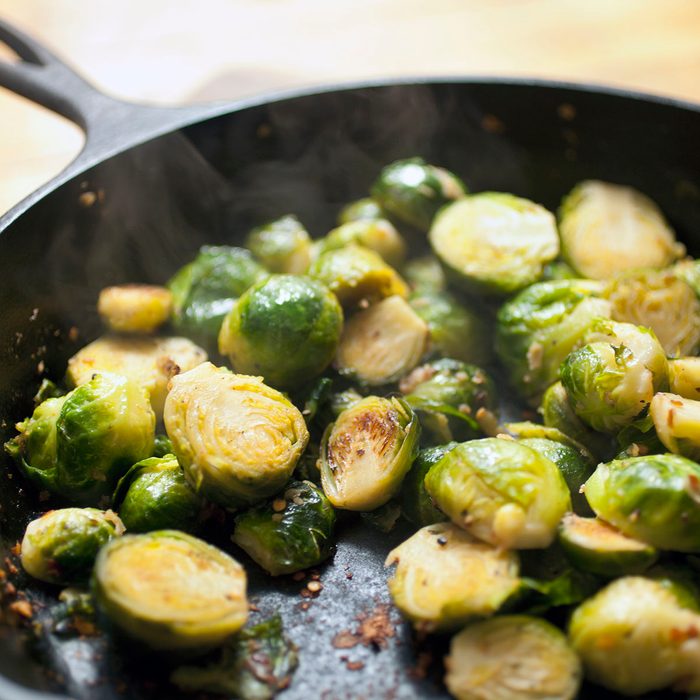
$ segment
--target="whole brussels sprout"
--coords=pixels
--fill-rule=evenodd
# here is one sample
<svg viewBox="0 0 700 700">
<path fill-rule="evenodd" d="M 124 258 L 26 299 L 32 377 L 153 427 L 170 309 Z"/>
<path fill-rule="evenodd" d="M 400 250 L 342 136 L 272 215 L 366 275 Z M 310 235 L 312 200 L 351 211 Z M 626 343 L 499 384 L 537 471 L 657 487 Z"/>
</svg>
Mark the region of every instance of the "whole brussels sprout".
<svg viewBox="0 0 700 700">
<path fill-rule="evenodd" d="M 138 462 L 120 479 L 113 498 L 113 502 L 127 530 L 136 533 L 163 529 L 175 529 L 183 531 L 190 531 L 195 529 L 202 507 L 202 501 L 187 483 L 182 468 L 174 455 L 169 454 L 161 458 L 153 457 Z"/>
<path fill-rule="evenodd" d="M 279 273 L 302 274 L 306 272 L 311 261 L 311 240 L 308 233 L 296 216 L 287 215 L 258 227 L 252 230 L 246 238 L 246 246 L 253 254 L 270 272 Z"/>
<path fill-rule="evenodd" d="M 559 212 L 559 229 L 562 245 L 562 256 L 581 276 L 596 279 L 607 279 L 622 271 L 638 268 L 664 268 L 685 253 L 685 247 L 676 241 L 674 233 L 653 201 L 632 188 L 599 181 L 590 180 L 579 183 L 563 200 Z"/>
<path fill-rule="evenodd" d="M 292 573 L 321 563 L 330 553 L 336 517 L 332 505 L 322 491 L 309 481 L 292 481 L 274 500 L 257 506 L 237 516 L 235 520 L 235 528 L 232 541 L 245 550 L 252 559 L 273 576 Z"/>
<path fill-rule="evenodd" d="M 637 695 L 668 687 L 674 690 L 691 693 L 700 691 L 700 646 L 697 639 L 697 631 L 700 626 L 700 615 L 684 607 L 682 600 L 669 582 L 653 580 L 640 577 L 623 577 L 611 583 L 575 610 L 569 626 L 569 639 L 573 648 L 582 660 L 587 679 L 624 695 Z"/>
<path fill-rule="evenodd" d="M 557 525 L 565 512 L 572 510 L 568 487 L 557 465 L 534 450 L 511 439 L 486 438 L 462 443 L 449 452 L 431 468 L 425 479 L 425 487 L 435 503 L 452 521 L 480 539 L 500 547 L 525 549 L 547 547 L 555 538 Z"/>
<path fill-rule="evenodd" d="M 700 552 L 700 465 L 683 457 L 669 454 L 636 457 L 600 464 L 584 486 L 586 498 L 597 515 L 617 528 L 626 535 L 639 539 L 661 549 L 689 552 Z"/>
<path fill-rule="evenodd" d="M 683 357 L 669 360 L 669 387 L 671 392 L 679 395 L 687 399 L 700 400 L 700 357 Z"/>
<path fill-rule="evenodd" d="M 610 303 L 597 297 L 602 288 L 599 283 L 583 280 L 561 280 L 534 284 L 503 304 L 498 313 L 495 340 L 496 353 L 507 371 L 509 380 L 522 396 L 531 399 L 536 399 L 553 383 L 558 379 L 560 365 L 571 351 L 583 344 L 585 335 L 596 318 L 609 316 Z"/>
<path fill-rule="evenodd" d="M 343 326 L 342 310 L 334 295 L 320 283 L 307 277 L 292 275 L 274 275 L 253 286 L 241 296 L 225 319 L 219 337 L 219 349 L 222 355 L 227 356 L 236 372 L 262 375 L 269 384 L 281 388 L 295 388 L 321 374 L 333 359 Z"/>
<path fill-rule="evenodd" d="M 437 258 L 433 255 L 426 255 L 426 256 L 415 258 L 407 262 L 402 269 L 402 275 L 414 291 L 421 292 L 430 292 L 434 293 L 446 291 L 447 283 L 444 271 Z"/>
<path fill-rule="evenodd" d="M 586 338 L 587 344 L 569 354 L 561 366 L 561 381 L 567 392 L 574 412 L 588 425 L 598 431 L 614 433 L 633 422 L 650 403 L 655 393 L 668 388 L 668 363 L 662 348 L 652 331 L 629 324 L 601 320 L 593 326 Z"/>
<path fill-rule="evenodd" d="M 685 399 L 678 395 L 667 393 L 657 393 L 651 401 L 649 413 L 653 421 L 656 434 L 668 451 L 696 461 L 700 460 L 700 432 L 698 428 L 700 424 L 700 401 Z"/>
<path fill-rule="evenodd" d="M 26 572 L 35 578 L 49 583 L 65 585 L 79 585 L 88 581 L 98 552 L 101 546 L 114 537 L 121 535 L 124 531 L 124 526 L 119 517 L 111 511 L 103 511 L 92 508 L 66 508 L 50 511 L 29 523 L 25 531 L 21 546 L 21 555 L 22 565 Z"/>
<path fill-rule="evenodd" d="M 393 267 L 399 267 L 403 262 L 406 256 L 406 244 L 397 229 L 388 220 L 381 218 L 373 218 L 354 221 L 343 224 L 329 232 L 324 238 L 319 241 L 319 253 L 345 247 L 349 245 L 356 244 L 377 253 L 385 262 Z"/>
<path fill-rule="evenodd" d="M 438 209 L 446 203 L 464 196 L 467 190 L 461 180 L 448 170 L 428 164 L 421 158 L 412 158 L 397 161 L 385 167 L 381 172 L 371 191 L 372 197 L 386 213 L 423 231 L 428 229 Z"/>
<path fill-rule="evenodd" d="M 217 548 L 187 534 L 172 530 L 162 530 L 145 534 L 127 535 L 111 541 L 100 550 L 93 573 L 92 588 L 98 607 L 112 625 L 128 636 L 156 650 L 181 650 L 201 653 L 224 642 L 244 625 L 248 614 L 245 571 L 237 561 Z"/>
<path fill-rule="evenodd" d="M 450 523 L 437 523 L 423 528 L 390 552 L 384 566 L 397 565 L 394 575 L 387 583 L 394 603 L 418 630 L 426 632 L 456 629 L 472 618 L 490 615 L 497 611 L 519 586 L 519 564 L 517 554 L 476 540 L 470 534 Z"/>
<path fill-rule="evenodd" d="M 540 205 L 514 195 L 494 192 L 486 192 L 466 197 L 445 207 L 436 217 L 430 230 L 429 237 L 433 250 L 445 268 L 449 278 L 467 292 L 501 295 L 511 294 L 539 280 L 545 264 L 556 258 L 559 252 L 559 241 L 554 216 Z"/>
<path fill-rule="evenodd" d="M 573 700 L 577 697 L 582 678 L 581 662 L 561 631 L 545 620 L 525 615 L 501 616 L 471 624 L 451 639 L 450 655 L 445 658 L 446 670 L 445 682 L 451 695 L 458 700 L 493 700 L 497 698 L 505 700 Z"/>
<path fill-rule="evenodd" d="M 97 309 L 100 316 L 109 329 L 116 332 L 131 333 L 151 333 L 166 322 L 170 316 L 172 305 L 172 293 L 167 289 L 160 286 L 129 284 L 108 287 L 101 290 L 98 299 Z"/>
<path fill-rule="evenodd" d="M 319 464 L 323 489 L 330 502 L 337 508 L 358 511 L 369 511 L 384 505 L 399 489 L 403 478 L 408 471 L 418 451 L 419 423 L 410 407 L 400 399 L 368 396 L 341 413 L 336 422 L 328 426 L 322 440 Z"/>
<path fill-rule="evenodd" d="M 16 425 L 20 434 L 5 445 L 6 449 L 17 461 L 25 475 L 44 489 L 77 504 L 96 505 L 103 499 L 110 497 L 117 481 L 133 463 L 152 454 L 155 430 L 155 418 L 145 389 L 126 377 L 105 372 L 96 375 L 88 382 L 75 389 L 64 397 L 48 400 L 39 406 L 31 417 Z"/>
<path fill-rule="evenodd" d="M 382 218 L 384 214 L 379 204 L 370 197 L 366 197 L 352 202 L 343 207 L 340 212 L 337 219 L 338 226 L 356 221 Z"/>
<path fill-rule="evenodd" d="M 215 503 L 232 508 L 253 504 L 279 492 L 289 479 L 308 442 L 309 435 L 301 412 L 279 392 L 265 385 L 261 378 L 234 374 L 225 368 L 217 368 L 209 362 L 173 378 L 164 413 L 164 423 L 175 454 L 183 468 L 187 479 L 196 491 Z"/>
</svg>

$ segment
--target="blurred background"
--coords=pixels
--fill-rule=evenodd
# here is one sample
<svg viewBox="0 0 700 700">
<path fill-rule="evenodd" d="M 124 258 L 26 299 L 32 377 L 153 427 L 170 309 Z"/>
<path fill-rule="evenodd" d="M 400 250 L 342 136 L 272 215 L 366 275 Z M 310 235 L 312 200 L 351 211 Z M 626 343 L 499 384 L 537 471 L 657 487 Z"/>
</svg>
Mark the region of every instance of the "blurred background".
<svg viewBox="0 0 700 700">
<path fill-rule="evenodd" d="M 428 75 L 516 75 L 598 83 L 635 89 L 700 102 L 700 4 L 699 0 L 426 0 L 119 0 L 1 0 L 0 15 L 43 41 L 100 89 L 121 99 L 167 105 L 238 97 L 275 89 L 383 76 Z M 66 165 L 82 146 L 82 133 L 70 123 L 0 88 L 0 213 L 6 210 Z M 0 57 L 12 60 L 9 52 L 0 50 Z"/>
</svg>

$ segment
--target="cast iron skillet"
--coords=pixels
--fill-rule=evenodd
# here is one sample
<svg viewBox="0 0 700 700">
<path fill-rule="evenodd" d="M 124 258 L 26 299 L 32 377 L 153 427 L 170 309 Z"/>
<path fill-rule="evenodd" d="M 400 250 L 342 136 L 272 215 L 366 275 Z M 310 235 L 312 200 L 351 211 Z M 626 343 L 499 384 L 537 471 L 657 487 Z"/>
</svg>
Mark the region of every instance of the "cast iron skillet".
<svg viewBox="0 0 700 700">
<path fill-rule="evenodd" d="M 235 242 L 253 224 L 295 211 L 315 235 L 329 230 L 340 205 L 365 194 L 383 163 L 417 154 L 460 173 L 473 190 L 493 189 L 513 192 L 555 208 L 560 198 L 577 181 L 592 177 L 629 184 L 653 195 L 693 254 L 700 250 L 700 108 L 696 105 L 613 90 L 527 80 L 481 79 L 424 79 L 298 91 L 225 104 L 166 110 L 128 104 L 101 95 L 37 43 L 2 22 L 0 36 L 23 60 L 18 65 L 0 63 L 1 84 L 74 120 L 86 131 L 86 148 L 68 168 L 0 219 L 0 442 L 13 435 L 12 424 L 30 411 L 32 396 L 42 376 L 61 378 L 68 356 L 100 332 L 93 308 L 98 290 L 107 284 L 134 281 L 163 282 L 204 243 Z M 300 582 L 269 580 L 250 565 L 252 598 L 260 610 L 252 619 L 280 610 L 288 633 L 300 648 L 300 667 L 285 698 L 438 698 L 446 695 L 439 682 L 444 640 L 415 641 L 393 611 L 388 614 L 396 632 L 381 644 L 338 650 L 331 643 L 337 632 L 357 629 L 357 617 L 374 613 L 388 600 L 382 563 L 389 548 L 406 536 L 402 531 L 384 535 L 354 520 L 344 526 L 333 562 L 321 568 L 324 591 L 303 611 Z M 165 681 L 164 665 L 115 648 L 106 639 L 62 639 L 50 632 L 52 591 L 22 577 L 21 571 L 11 578 L 36 607 L 34 632 L 0 623 L 0 699 L 15 700 L 66 697 L 95 700 L 177 698 Z M 7 554 L 30 518 L 47 507 L 2 454 L 0 458 L 0 560 Z M 595 688 L 587 688 L 581 697 L 612 697 Z M 420 661 L 435 658 L 423 678 Z M 5 592 L 4 606 L 14 599 Z"/>
</svg>

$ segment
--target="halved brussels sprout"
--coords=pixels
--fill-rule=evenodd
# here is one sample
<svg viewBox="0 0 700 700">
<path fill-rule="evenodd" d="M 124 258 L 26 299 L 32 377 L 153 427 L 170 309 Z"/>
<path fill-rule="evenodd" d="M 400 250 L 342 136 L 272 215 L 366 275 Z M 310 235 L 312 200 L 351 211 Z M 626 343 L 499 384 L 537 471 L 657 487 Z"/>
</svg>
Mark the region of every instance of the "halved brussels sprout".
<svg viewBox="0 0 700 700">
<path fill-rule="evenodd" d="M 326 285 L 338 298 L 343 307 L 352 307 L 362 302 L 372 302 L 395 295 L 407 298 L 409 291 L 408 286 L 393 268 L 388 265 L 376 252 L 355 244 L 351 244 L 344 247 L 325 251 L 314 261 L 309 269 L 309 275 Z"/>
<path fill-rule="evenodd" d="M 402 274 L 404 278 L 409 284 L 411 288 L 419 292 L 441 292 L 446 290 L 447 284 L 444 271 L 437 258 L 433 255 L 426 255 L 426 256 L 415 258 L 407 262 L 402 269 Z"/>
<path fill-rule="evenodd" d="M 104 322 L 112 331 L 128 333 L 151 333 L 166 322 L 170 316 L 172 305 L 172 294 L 167 288 L 158 286 L 129 284 L 104 288 L 100 292 L 97 306 L 98 312 Z"/>
<path fill-rule="evenodd" d="M 526 398 L 535 399 L 558 379 L 560 365 L 571 351 L 583 344 L 585 335 L 596 318 L 609 316 L 610 303 L 597 297 L 603 287 L 598 283 L 585 280 L 562 280 L 534 284 L 504 304 L 498 312 L 495 341 L 496 353 L 507 370 L 510 382 Z"/>
<path fill-rule="evenodd" d="M 338 226 L 356 221 L 381 218 L 385 215 L 378 203 L 369 197 L 367 197 L 352 202 L 343 207 L 340 212 L 337 219 Z"/>
<path fill-rule="evenodd" d="M 682 357 L 669 360 L 669 387 L 671 392 L 679 395 L 687 399 L 700 400 L 700 357 Z"/>
<path fill-rule="evenodd" d="M 669 451 L 696 461 L 700 460 L 700 401 L 685 399 L 679 395 L 668 393 L 657 393 L 651 401 L 649 412 L 658 438 Z"/>
<path fill-rule="evenodd" d="M 420 229 L 427 230 L 439 208 L 446 203 L 464 196 L 467 190 L 462 181 L 450 171 L 428 164 L 421 158 L 411 158 L 397 161 L 385 167 L 381 172 L 371 191 L 373 198 L 383 210 L 396 218 Z"/>
<path fill-rule="evenodd" d="M 79 386 L 89 381 L 96 372 L 111 372 L 125 376 L 147 389 L 156 418 L 161 419 L 169 380 L 174 374 L 187 371 L 207 360 L 207 353 L 187 338 L 173 337 L 141 338 L 113 336 L 108 335 L 97 339 L 80 350 L 68 362 L 66 379 L 70 386 Z"/>
<path fill-rule="evenodd" d="M 311 261 L 311 240 L 308 233 L 296 216 L 292 215 L 287 215 L 258 227 L 252 230 L 246 238 L 246 246 L 253 254 L 270 272 L 279 273 L 302 274 L 306 272 Z"/>
<path fill-rule="evenodd" d="M 676 455 L 666 454 L 637 457 L 600 464 L 584 486 L 586 498 L 597 515 L 627 535 L 641 540 L 661 549 L 689 552 L 700 552 L 700 465 L 688 459 Z"/>
<path fill-rule="evenodd" d="M 386 384 L 397 380 L 416 366 L 425 352 L 429 341 L 429 331 L 427 325 L 400 296 L 392 296 L 354 314 L 345 325 L 334 363 L 341 373 L 357 380 L 363 384 L 372 386 Z"/>
<path fill-rule="evenodd" d="M 249 613 L 246 595 L 246 574 L 238 562 L 220 550 L 192 536 L 173 530 L 162 530 L 146 534 L 127 535 L 111 541 L 100 550 L 93 573 L 92 586 L 98 606 L 114 626 L 127 635 L 156 650 L 184 650 L 202 652 L 223 642 L 243 626 Z"/>
<path fill-rule="evenodd" d="M 164 422 L 174 450 L 188 480 L 198 493 L 218 504 L 233 508 L 252 504 L 278 492 L 288 481 L 300 456 L 308 443 L 309 435 L 301 412 L 279 392 L 269 387 L 258 377 L 234 374 L 225 368 L 217 368 L 209 362 L 173 378 L 164 411 Z"/>
<path fill-rule="evenodd" d="M 700 691 L 700 643 L 697 636 L 700 625 L 700 615 L 684 607 L 670 583 L 638 577 L 624 577 L 613 582 L 579 607 L 573 614 L 569 628 L 570 643 L 583 662 L 586 677 L 595 683 L 625 695 L 637 695 L 668 687 L 674 690 L 691 693 Z"/>
<path fill-rule="evenodd" d="M 237 516 L 232 541 L 245 550 L 252 559 L 273 576 L 292 573 L 319 564 L 329 556 L 336 518 L 334 508 L 321 490 L 308 481 L 293 481 L 273 500 L 255 507 Z"/>
<path fill-rule="evenodd" d="M 410 407 L 400 399 L 368 396 L 341 413 L 337 420 L 327 428 L 322 441 L 319 465 L 323 489 L 330 502 L 337 508 L 358 511 L 369 511 L 381 506 L 397 493 L 403 480 L 418 452 L 419 424 Z"/>
<path fill-rule="evenodd" d="M 98 505 L 102 499 L 110 498 L 117 481 L 132 464 L 152 454 L 155 430 L 155 418 L 145 389 L 123 376 L 104 372 L 94 375 L 92 379 L 61 398 L 49 399 L 39 406 L 30 417 L 16 426 L 20 434 L 4 445 L 7 451 L 18 463 L 25 475 L 44 489 L 78 504 Z"/>
<path fill-rule="evenodd" d="M 627 536 L 600 519 L 583 517 L 573 514 L 566 514 L 559 527 L 559 541 L 571 562 L 578 568 L 606 578 L 612 578 L 628 574 L 641 573 L 650 567 L 658 558 L 658 551 L 653 547 L 636 539 Z"/>
<path fill-rule="evenodd" d="M 700 301 L 691 287 L 669 271 L 643 270 L 619 275 L 608 283 L 603 295 L 611 302 L 611 318 L 617 321 L 627 322 L 652 329 L 668 356 L 694 355 L 700 348 Z"/>
<path fill-rule="evenodd" d="M 385 262 L 393 267 L 399 267 L 403 262 L 406 256 L 406 244 L 398 231 L 388 220 L 381 218 L 373 218 L 354 221 L 343 224 L 329 232 L 324 238 L 319 241 L 319 253 L 345 247 L 349 245 L 356 244 L 377 253 Z"/>
<path fill-rule="evenodd" d="M 652 454 L 661 454 L 668 451 L 665 445 L 660 441 L 654 426 L 654 423 L 649 411 L 645 411 L 641 416 L 620 431 L 616 437 L 617 445 L 623 449 L 614 456 L 615 460 Z"/>
<path fill-rule="evenodd" d="M 450 278 L 467 292 L 507 295 L 524 288 L 541 278 L 544 266 L 559 254 L 559 241 L 554 216 L 540 205 L 514 195 L 494 192 L 486 192 L 466 197 L 444 208 L 435 218 L 429 236 L 433 250 L 445 268 Z"/>
<path fill-rule="evenodd" d="M 253 286 L 240 297 L 224 320 L 219 337 L 219 349 L 222 355 L 227 356 L 236 372 L 260 375 L 272 386 L 287 388 L 298 387 L 323 372 L 333 359 L 343 326 L 343 312 L 335 296 L 319 282 L 308 277 L 293 275 L 274 275 Z"/>
<path fill-rule="evenodd" d="M 35 578 L 49 583 L 65 585 L 78 585 L 88 581 L 98 552 L 101 546 L 114 537 L 121 535 L 124 531 L 124 526 L 118 516 L 111 511 L 103 511 L 92 508 L 66 508 L 50 511 L 29 523 L 25 531 L 21 546 L 21 555 L 22 565 L 26 572 Z"/>
<path fill-rule="evenodd" d="M 445 660 L 446 670 L 445 682 L 451 695 L 459 700 L 571 700 L 577 697 L 582 678 L 581 662 L 562 632 L 547 621 L 529 616 L 501 616 L 471 624 L 451 640 L 450 653 Z"/>
<path fill-rule="evenodd" d="M 424 527 L 389 553 L 384 566 L 397 565 L 394 575 L 388 582 L 389 590 L 395 604 L 418 630 L 429 632 L 458 628 L 470 619 L 491 615 L 497 611 L 519 586 L 519 566 L 517 554 L 476 540 L 470 534 L 450 523 L 438 523 Z"/>
<path fill-rule="evenodd" d="M 591 180 L 579 183 L 563 200 L 559 212 L 559 228 L 562 245 L 562 256 L 581 276 L 596 279 L 607 279 L 622 271 L 638 268 L 664 268 L 685 253 L 685 247 L 676 241 L 674 233 L 653 201 L 633 188 Z"/>
<path fill-rule="evenodd" d="M 163 529 L 175 529 L 188 532 L 195 528 L 203 505 L 200 498 L 187 483 L 182 468 L 174 455 L 169 454 L 162 458 L 152 457 L 136 463 L 120 480 L 115 491 L 113 502 L 127 530 L 137 533 Z"/>
<path fill-rule="evenodd" d="M 630 324 L 613 322 L 602 319 L 591 328 L 586 337 L 587 344 L 569 354 L 561 366 L 561 380 L 569 397 L 574 412 L 587 424 L 596 430 L 603 432 L 614 433 L 633 422 L 650 403 L 655 393 L 668 388 L 668 364 L 664 351 L 652 331 Z"/>
<path fill-rule="evenodd" d="M 511 439 L 486 438 L 462 443 L 449 452 L 431 468 L 425 479 L 425 487 L 437 506 L 455 523 L 480 539 L 500 547 L 525 549 L 547 547 L 555 538 L 557 526 L 564 513 L 572 509 L 568 488 L 557 465 L 534 450 Z"/>
</svg>

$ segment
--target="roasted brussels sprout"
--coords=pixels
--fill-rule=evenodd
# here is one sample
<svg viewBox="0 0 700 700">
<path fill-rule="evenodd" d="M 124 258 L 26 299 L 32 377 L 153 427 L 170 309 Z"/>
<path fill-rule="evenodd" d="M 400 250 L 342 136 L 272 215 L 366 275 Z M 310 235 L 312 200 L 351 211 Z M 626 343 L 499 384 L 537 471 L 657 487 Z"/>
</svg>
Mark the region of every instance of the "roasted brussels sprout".
<svg viewBox="0 0 700 700">
<path fill-rule="evenodd" d="M 669 360 L 669 387 L 671 392 L 679 395 L 685 398 L 695 400 L 700 400 L 700 357 L 683 357 Z"/>
<path fill-rule="evenodd" d="M 371 190 L 372 197 L 385 212 L 402 221 L 423 230 L 427 230 L 439 208 L 446 203 L 464 196 L 466 192 L 466 188 L 459 178 L 448 170 L 428 164 L 421 158 L 412 158 L 394 162 L 383 169 Z"/>
<path fill-rule="evenodd" d="M 99 338 L 83 348 L 69 360 L 66 378 L 70 386 L 79 386 L 89 381 L 96 372 L 111 372 L 128 377 L 135 382 L 148 390 L 152 407 L 158 420 L 162 417 L 163 407 L 167 393 L 169 380 L 175 373 L 187 371 L 207 360 L 207 353 L 187 338 L 173 337 L 142 338 L 109 336 Z"/>
<path fill-rule="evenodd" d="M 652 331 L 629 324 L 601 320 L 594 325 L 586 338 L 587 344 L 569 354 L 561 366 L 561 381 L 567 392 L 574 412 L 588 425 L 598 431 L 614 433 L 633 422 L 650 403 L 655 393 L 668 388 L 668 364 L 664 351 Z"/>
<path fill-rule="evenodd" d="M 665 454 L 636 457 L 600 464 L 584 486 L 586 498 L 597 515 L 627 535 L 641 540 L 661 549 L 689 552 L 700 552 L 700 465 L 688 459 L 675 455 Z"/>
<path fill-rule="evenodd" d="M 510 439 L 486 438 L 462 443 L 450 451 L 430 469 L 425 479 L 425 487 L 437 506 L 455 523 L 480 539 L 500 547 L 525 549 L 546 547 L 554 540 L 557 526 L 564 513 L 572 509 L 568 488 L 558 466 L 534 450 Z"/>
<path fill-rule="evenodd" d="M 309 481 L 293 481 L 273 500 L 255 507 L 237 516 L 235 520 L 235 528 L 232 541 L 245 550 L 252 559 L 273 576 L 292 573 L 319 564 L 329 556 L 336 518 L 334 509 L 325 494 Z"/>
<path fill-rule="evenodd" d="M 217 368 L 209 362 L 173 378 L 171 390 L 166 401 L 164 416 L 165 427 L 173 445 L 173 449 L 190 483 L 196 491 L 215 503 L 232 508 L 253 504 L 280 491 L 289 479 L 300 456 L 308 443 L 309 435 L 302 414 L 279 392 L 269 387 L 258 377 L 234 374 L 225 368 Z"/>
<path fill-rule="evenodd" d="M 323 489 L 330 502 L 337 508 L 359 511 L 369 511 L 377 508 L 385 503 L 398 492 L 403 478 L 410 468 L 418 452 L 419 423 L 410 407 L 400 399 L 368 396 L 341 413 L 337 420 L 327 428 L 322 441 L 319 465 Z"/>
<path fill-rule="evenodd" d="M 476 540 L 470 534 L 450 523 L 437 523 L 423 528 L 390 552 L 384 566 L 397 565 L 394 575 L 388 582 L 389 590 L 396 606 L 419 630 L 428 632 L 458 628 L 472 618 L 492 615 L 517 590 L 519 583 L 519 567 L 517 554 Z"/>
<path fill-rule="evenodd" d="M 447 284 L 444 271 L 437 258 L 433 255 L 427 255 L 422 257 L 410 259 L 402 269 L 402 274 L 404 278 L 415 291 L 420 292 L 441 292 L 446 290 Z"/>
<path fill-rule="evenodd" d="M 649 412 L 658 438 L 669 451 L 696 461 L 700 460 L 700 401 L 685 399 L 679 395 L 667 393 L 657 393 L 651 401 Z"/>
<path fill-rule="evenodd" d="M 459 700 L 575 700 L 583 677 L 581 663 L 562 632 L 547 621 L 530 616 L 518 615 L 514 616 L 503 616 L 470 624 L 452 639 L 449 656 L 445 660 L 446 670 L 445 682 L 451 695 Z"/>
<path fill-rule="evenodd" d="M 379 204 L 370 197 L 366 197 L 355 201 L 348 204 L 342 208 L 338 216 L 337 221 L 338 225 L 341 225 L 356 221 L 382 218 L 384 214 Z"/>
<path fill-rule="evenodd" d="M 554 216 L 544 208 L 528 200 L 504 193 L 487 192 L 467 197 L 444 208 L 435 218 L 429 236 L 433 250 L 447 271 L 448 276 L 465 291 L 501 295 L 511 294 L 541 279 L 544 265 L 554 259 L 559 254 L 559 241 Z"/>
<path fill-rule="evenodd" d="M 111 511 L 103 511 L 92 508 L 66 508 L 50 511 L 28 524 L 21 545 L 21 558 L 23 567 L 27 573 L 36 578 L 49 583 L 65 585 L 73 585 L 82 584 L 88 581 L 98 552 L 101 546 L 114 537 L 121 535 L 124 531 L 124 527 L 119 517 Z"/>
<path fill-rule="evenodd" d="M 638 268 L 664 268 L 685 253 L 685 247 L 676 241 L 674 234 L 655 203 L 639 192 L 631 188 L 600 181 L 584 181 L 579 184 L 563 199 L 559 213 L 559 228 L 562 245 L 562 256 L 581 276 L 596 279 L 607 279 L 622 271 Z"/>
<path fill-rule="evenodd" d="M 182 650 L 202 652 L 223 642 L 243 626 L 247 618 L 246 575 L 239 563 L 220 550 L 192 536 L 173 530 L 162 530 L 146 534 L 128 535 L 112 540 L 100 550 L 93 573 L 92 586 L 98 607 L 115 627 L 125 634 L 156 650 Z"/>
<path fill-rule="evenodd" d="M 640 577 L 624 577 L 613 582 L 579 607 L 573 614 L 569 628 L 570 643 L 583 662 L 586 677 L 598 684 L 625 695 L 637 695 L 668 687 L 678 691 L 691 693 L 700 691 L 700 646 L 697 639 L 700 626 L 700 615 L 684 606 L 673 585 L 666 581 L 651 580 Z"/>
<path fill-rule="evenodd" d="M 138 462 L 120 479 L 113 498 L 113 502 L 128 532 L 138 533 L 164 529 L 175 529 L 183 531 L 192 531 L 196 526 L 202 507 L 202 501 L 187 483 L 182 469 L 175 456 L 170 454 L 162 458 L 152 457 Z"/>
<path fill-rule="evenodd" d="M 675 276 L 684 281 L 692 288 L 696 295 L 700 298 L 700 261 L 692 258 L 686 258 L 672 266 L 670 270 Z"/>
<path fill-rule="evenodd" d="M 270 272 L 279 273 L 302 274 L 306 272 L 311 261 L 311 240 L 307 231 L 296 217 L 292 215 L 287 215 L 256 228 L 251 231 L 246 240 L 246 246 L 253 254 Z"/>
<path fill-rule="evenodd" d="M 224 320 L 219 337 L 219 349 L 222 355 L 227 356 L 236 372 L 260 375 L 271 385 L 282 388 L 298 387 L 323 372 L 333 359 L 343 326 L 342 310 L 334 295 L 319 282 L 308 277 L 292 275 L 274 275 L 256 284 L 241 296 Z"/>
<path fill-rule="evenodd" d="M 64 397 L 47 400 L 36 409 L 31 417 L 17 424 L 18 435 L 5 445 L 6 450 L 18 463 L 23 473 L 41 488 L 80 505 L 98 505 L 102 499 L 110 497 L 117 481 L 132 464 L 152 454 L 155 429 L 155 418 L 145 389 L 126 377 L 109 373 L 100 373 Z"/>
<path fill-rule="evenodd" d="M 319 241 L 319 252 L 321 253 L 355 244 L 375 252 L 388 264 L 394 267 L 399 267 L 403 262 L 406 256 L 406 244 L 397 229 L 387 219 L 378 218 L 374 219 L 363 219 L 343 224 L 329 232 L 324 238 Z"/>
<path fill-rule="evenodd" d="M 498 312 L 495 340 L 496 353 L 507 370 L 511 384 L 527 399 L 536 399 L 558 378 L 561 363 L 572 350 L 583 344 L 585 335 L 596 318 L 609 316 L 610 303 L 597 297 L 602 288 L 599 283 L 585 280 L 563 280 L 533 284 L 502 306 Z"/>
<path fill-rule="evenodd" d="M 109 329 L 116 332 L 133 333 L 151 333 L 166 322 L 170 316 L 172 305 L 172 293 L 167 289 L 159 286 L 130 284 L 104 288 L 99 295 L 97 307 L 99 314 Z"/>
<path fill-rule="evenodd" d="M 356 313 L 346 323 L 334 362 L 341 373 L 366 385 L 372 386 L 386 384 L 397 380 L 416 366 L 427 349 L 429 338 L 429 331 L 425 322 L 416 314 L 405 300 L 398 296 L 392 296 Z"/>
</svg>

